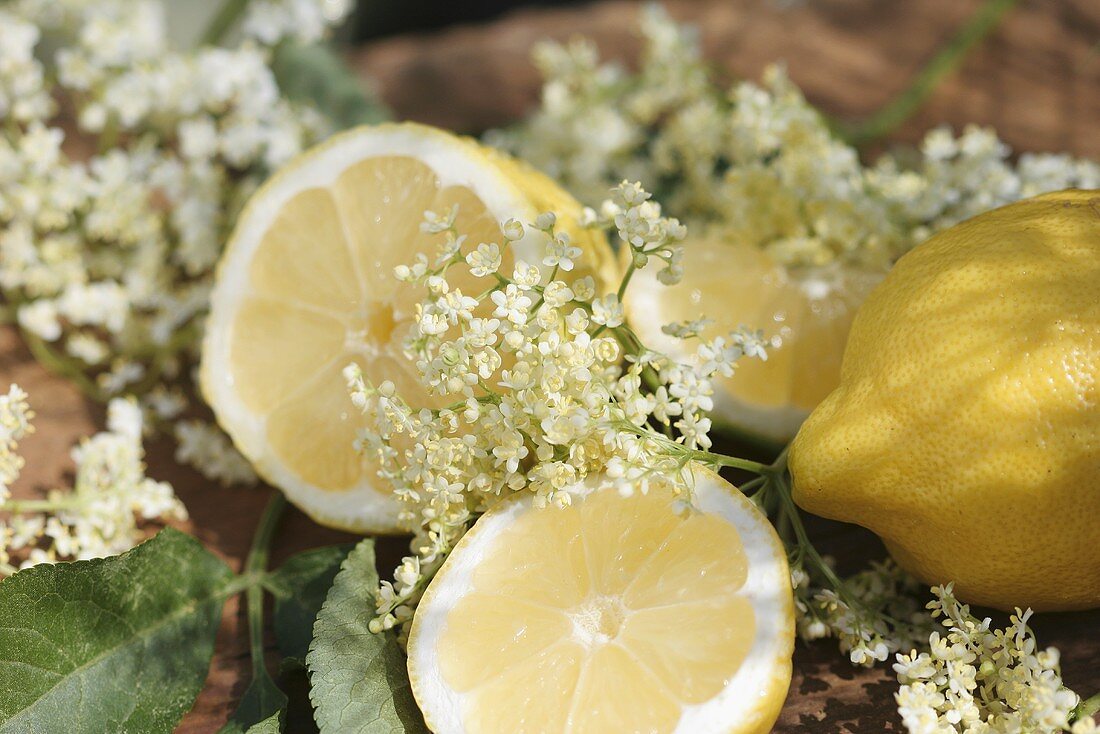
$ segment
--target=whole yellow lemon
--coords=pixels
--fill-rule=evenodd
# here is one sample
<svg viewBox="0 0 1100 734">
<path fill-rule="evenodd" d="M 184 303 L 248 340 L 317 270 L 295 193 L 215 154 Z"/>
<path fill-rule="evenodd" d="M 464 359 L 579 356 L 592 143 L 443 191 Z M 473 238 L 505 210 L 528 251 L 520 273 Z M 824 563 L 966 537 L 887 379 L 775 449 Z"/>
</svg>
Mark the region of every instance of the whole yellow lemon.
<svg viewBox="0 0 1100 734">
<path fill-rule="evenodd" d="M 814 410 L 791 445 L 790 460 L 795 501 L 809 512 L 867 527 L 879 535 L 900 565 L 927 583 L 955 582 L 958 595 L 969 602 L 1003 608 L 1076 609 L 1100 606 L 1100 191 L 1071 190 L 1039 196 L 988 212 L 938 234 L 903 257 L 857 313 L 843 359 L 840 386 Z"/>
</svg>

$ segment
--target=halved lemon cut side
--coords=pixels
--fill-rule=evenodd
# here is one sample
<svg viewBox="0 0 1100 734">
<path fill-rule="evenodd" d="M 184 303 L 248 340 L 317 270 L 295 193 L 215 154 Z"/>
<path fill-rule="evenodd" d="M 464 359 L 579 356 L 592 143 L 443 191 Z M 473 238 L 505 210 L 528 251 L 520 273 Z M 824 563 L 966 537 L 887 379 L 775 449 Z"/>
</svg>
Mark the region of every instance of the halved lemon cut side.
<svg viewBox="0 0 1100 734">
<path fill-rule="evenodd" d="M 413 691 L 431 729 L 438 734 L 676 732 L 696 734 L 768 731 L 779 713 L 790 682 L 794 635 L 794 611 L 789 573 L 782 545 L 767 519 L 732 486 L 708 470 L 696 468 L 693 506 L 667 488 L 623 498 L 613 487 L 578 490 L 571 507 L 534 509 L 529 497 L 504 502 L 485 514 L 454 550 L 418 605 L 409 640 L 409 670 Z"/>
<path fill-rule="evenodd" d="M 468 243 L 503 242 L 500 223 L 512 218 L 529 223 L 547 206 L 556 208 L 561 223 L 587 255 L 574 275 L 610 276 L 612 259 L 605 239 L 576 226 L 581 207 L 545 177 L 462 138 L 422 125 L 399 124 L 360 128 L 341 134 L 300 156 L 259 189 L 242 212 L 219 267 L 203 351 L 201 386 L 219 421 L 261 474 L 318 522 L 359 532 L 397 532 L 399 503 L 377 477 L 377 467 L 352 447 L 359 426 L 341 370 L 354 361 L 375 385 L 389 379 L 411 405 L 437 406 L 439 402 L 420 387 L 413 363 L 402 352 L 423 289 L 396 281 L 393 268 L 425 253 L 433 262 L 443 238 L 420 231 L 426 209 L 442 214 L 457 206 L 456 228 Z M 516 259 L 537 263 L 542 259 L 542 236 L 532 231 L 504 251 L 502 270 L 509 274 Z M 467 293 L 480 293 L 487 286 L 461 266 L 450 269 L 447 280 Z"/>
<path fill-rule="evenodd" d="M 684 242 L 684 279 L 672 287 L 659 283 L 652 267 L 635 274 L 624 301 L 627 320 L 646 345 L 675 356 L 683 356 L 695 346 L 662 333 L 661 326 L 670 322 L 694 320 L 706 315 L 713 322 L 702 334 L 706 338 L 724 335 L 742 325 L 761 330 L 775 342 L 766 361 L 743 359 L 731 377 L 715 376 L 714 421 L 773 445 L 788 442 L 813 408 L 839 384 L 840 366 L 850 327 L 859 306 L 885 273 L 840 264 L 798 269 L 782 266 L 756 246 L 734 244 L 714 235 Z"/>
</svg>

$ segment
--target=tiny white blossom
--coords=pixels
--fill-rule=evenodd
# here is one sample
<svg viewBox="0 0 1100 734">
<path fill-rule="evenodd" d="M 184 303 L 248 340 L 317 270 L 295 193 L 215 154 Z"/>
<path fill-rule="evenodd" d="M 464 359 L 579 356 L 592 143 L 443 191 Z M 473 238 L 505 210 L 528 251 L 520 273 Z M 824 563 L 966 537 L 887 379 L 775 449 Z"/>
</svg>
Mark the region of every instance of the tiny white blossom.
<svg viewBox="0 0 1100 734">
<path fill-rule="evenodd" d="M 481 243 L 475 250 L 466 255 L 466 261 L 470 268 L 471 274 L 477 277 L 485 277 L 496 273 L 501 265 L 501 255 L 499 246 L 492 243 Z"/>
</svg>

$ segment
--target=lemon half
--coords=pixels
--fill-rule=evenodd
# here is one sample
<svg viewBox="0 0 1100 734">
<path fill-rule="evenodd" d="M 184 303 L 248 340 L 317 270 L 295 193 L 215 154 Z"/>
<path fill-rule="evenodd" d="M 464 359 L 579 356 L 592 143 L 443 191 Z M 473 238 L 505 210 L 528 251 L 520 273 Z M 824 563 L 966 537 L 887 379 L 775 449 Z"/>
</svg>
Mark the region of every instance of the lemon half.
<svg viewBox="0 0 1100 734">
<path fill-rule="evenodd" d="M 260 474 L 317 521 L 356 532 L 397 531 L 398 502 L 376 477 L 376 467 L 353 449 L 359 419 L 346 390 L 341 369 L 355 361 L 372 382 L 391 380 L 411 405 L 438 405 L 419 385 L 413 363 L 401 353 L 423 290 L 395 280 L 393 266 L 411 263 L 419 252 L 434 258 L 442 239 L 419 230 L 426 210 L 442 213 L 458 205 L 457 229 L 471 248 L 482 242 L 503 243 L 499 223 L 513 218 L 530 223 L 541 211 L 552 210 L 586 256 L 572 276 L 614 277 L 613 257 L 603 237 L 577 227 L 581 206 L 543 175 L 464 138 L 417 124 L 391 124 L 350 130 L 301 155 L 256 192 L 240 216 L 217 272 L 203 352 L 200 384 L 219 421 Z M 542 235 L 530 230 L 505 253 L 502 271 L 509 274 L 516 258 L 537 264 L 543 257 Z M 483 292 L 488 282 L 456 266 L 447 278 L 468 293 Z"/>
<path fill-rule="evenodd" d="M 451 554 L 419 604 L 409 639 L 409 670 L 413 691 L 431 729 L 438 734 L 480 734 L 641 732 L 707 734 L 769 731 L 781 708 L 790 682 L 794 634 L 794 612 L 790 579 L 784 549 L 768 520 L 735 488 L 708 470 L 696 469 L 695 506 L 690 508 L 667 488 L 623 498 L 612 488 L 580 490 L 569 508 L 533 509 L 530 496 L 502 503 L 482 517 Z"/>
<path fill-rule="evenodd" d="M 851 323 L 860 304 L 885 274 L 839 264 L 798 270 L 780 265 L 758 247 L 732 243 L 718 236 L 705 236 L 684 242 L 684 280 L 673 286 L 665 286 L 656 279 L 657 268 L 647 268 L 634 275 L 624 303 L 627 321 L 647 346 L 679 358 L 686 357 L 696 344 L 663 334 L 661 327 L 670 322 L 695 320 L 704 315 L 713 322 L 703 333 L 704 338 L 723 336 L 742 326 L 760 330 L 774 342 L 766 361 L 743 359 L 731 377 L 714 376 L 714 422 L 768 445 L 787 443 L 813 408 L 839 384 L 840 366 Z"/>
</svg>

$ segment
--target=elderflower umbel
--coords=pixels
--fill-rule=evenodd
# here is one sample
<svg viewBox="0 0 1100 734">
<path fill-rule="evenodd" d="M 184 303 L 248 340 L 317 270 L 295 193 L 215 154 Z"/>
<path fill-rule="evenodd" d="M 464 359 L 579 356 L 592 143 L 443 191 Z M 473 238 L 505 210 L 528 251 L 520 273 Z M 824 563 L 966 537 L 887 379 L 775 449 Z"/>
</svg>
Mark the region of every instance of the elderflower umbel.
<svg viewBox="0 0 1100 734">
<path fill-rule="evenodd" d="M 616 64 L 600 64 L 594 45 L 585 40 L 538 45 L 533 58 L 545 77 L 541 105 L 521 126 L 489 135 L 489 140 L 520 155 L 560 180 L 583 201 L 595 206 L 608 186 L 624 178 L 645 180 L 674 214 L 695 229 L 768 251 L 776 261 L 793 266 L 819 266 L 838 260 L 880 270 L 929 235 L 977 213 L 1038 193 L 1072 187 L 1100 187 L 1100 166 L 1063 155 L 1023 155 L 1015 166 L 1009 160 L 1009 150 L 990 129 L 968 128 L 958 139 L 945 129 L 931 131 L 916 155 L 888 155 L 865 167 L 854 148 L 835 136 L 826 120 L 805 99 L 780 66 L 768 68 L 761 83 L 739 82 L 728 91 L 715 85 L 702 58 L 694 30 L 676 26 L 659 6 L 648 6 L 641 14 L 642 53 L 638 73 L 630 74 Z"/>
<path fill-rule="evenodd" d="M 151 418 L 166 420 L 163 401 L 154 407 L 150 392 L 167 380 L 186 384 L 199 347 L 215 263 L 244 200 L 270 172 L 329 131 L 318 111 L 284 97 L 271 65 L 277 43 L 315 41 L 350 11 L 350 0 L 255 0 L 246 6 L 238 43 L 178 50 L 169 44 L 164 4 L 158 0 L 14 0 L 0 7 L 0 115 L 7 123 L 0 132 L 0 316 L 16 321 L 41 360 L 77 375 L 80 388 L 103 402 L 123 393 L 137 395 Z M 249 472 L 219 471 L 221 477 L 249 479 Z"/>
<path fill-rule="evenodd" d="M 140 407 L 131 399 L 116 398 L 108 404 L 108 429 L 82 441 L 71 453 L 76 467 L 73 488 L 51 490 L 44 499 L 13 499 L 7 487 L 17 476 L 24 462 L 15 452 L 17 441 L 30 431 L 31 417 L 26 394 L 13 384 L 6 396 L 0 396 L 0 576 L 15 572 L 17 562 L 24 566 L 40 563 L 91 558 L 117 554 L 130 548 L 142 539 L 141 521 L 187 518 L 186 510 L 167 483 L 146 478 L 142 442 L 143 417 Z"/>
<path fill-rule="evenodd" d="M 0 395 L 0 507 L 10 496 L 10 486 L 18 476 L 24 465 L 24 460 L 17 452 L 19 441 L 34 429 L 30 422 L 34 416 L 27 401 L 27 393 L 18 386 L 13 384 L 5 395 Z"/>
<path fill-rule="evenodd" d="M 934 631 L 928 639 L 929 651 L 899 654 L 893 667 L 901 685 L 895 696 L 904 725 L 911 734 L 1014 734 L 1018 732 L 1045 734 L 1068 731 L 1077 734 L 1087 734 L 1100 730 L 1090 717 L 1073 723 L 1072 715 L 1079 702 L 1078 696 L 1062 684 L 1058 649 L 1040 650 L 1028 622 L 1032 612 L 1016 609 L 1006 629 L 991 629 L 991 618 L 979 619 L 954 597 L 952 585 L 933 587 L 934 599 L 927 605 L 934 618 L 941 618 L 944 632 Z"/>
<path fill-rule="evenodd" d="M 765 359 L 761 334 L 744 330 L 700 345 L 690 359 L 679 362 L 646 348 L 623 322 L 621 300 L 633 269 L 625 275 L 617 293 L 600 294 L 591 275 L 568 282 L 559 278 L 585 258 L 548 213 L 526 226 L 544 242 L 539 265 L 517 260 L 512 273 L 499 272 L 499 253 L 525 234 L 518 222 L 501 223 L 502 242 L 471 246 L 454 230 L 454 215 L 426 214 L 424 229 L 441 235 L 440 256 L 429 266 L 426 258 L 396 269 L 397 277 L 425 288 L 405 345 L 423 386 L 444 408 L 408 405 L 389 381 L 374 386 L 354 364 L 346 372 L 354 401 L 368 419 L 357 443 L 406 507 L 401 518 L 415 532 L 411 555 L 379 591 L 375 631 L 408 621 L 423 587 L 474 519 L 500 498 L 516 492 L 533 493 L 537 507 L 569 505 L 572 489 L 582 482 L 599 482 L 623 492 L 647 491 L 650 482 L 684 484 L 687 463 L 710 444 L 711 376 L 732 374 L 736 361 L 747 355 Z M 639 185 L 625 182 L 614 188 L 603 221 L 642 264 L 675 262 L 684 227 L 668 217 Z M 479 294 L 466 294 L 447 279 L 452 268 L 478 269 L 486 288 Z"/>
<path fill-rule="evenodd" d="M 923 588 L 913 577 L 903 571 L 892 560 L 872 562 L 869 568 L 844 579 L 834 588 L 813 588 L 810 576 L 799 562 L 792 563 L 792 583 L 794 587 L 798 634 L 807 641 L 825 638 L 837 638 L 842 652 L 846 653 L 854 665 L 870 666 L 887 660 L 891 654 L 907 649 L 928 636 L 933 623 L 916 599 Z"/>
</svg>

